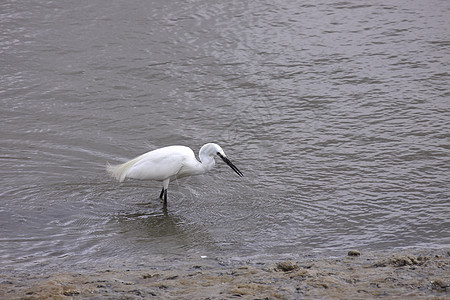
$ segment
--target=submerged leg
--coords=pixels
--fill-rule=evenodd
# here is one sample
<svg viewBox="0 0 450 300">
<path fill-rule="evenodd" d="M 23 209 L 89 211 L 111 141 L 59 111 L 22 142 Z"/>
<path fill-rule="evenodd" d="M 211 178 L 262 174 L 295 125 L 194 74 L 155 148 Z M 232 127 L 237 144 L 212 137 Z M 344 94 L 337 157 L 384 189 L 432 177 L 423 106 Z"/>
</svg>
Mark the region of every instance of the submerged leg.
<svg viewBox="0 0 450 300">
<path fill-rule="evenodd" d="M 167 189 L 164 189 L 164 195 L 163 206 L 165 206 L 166 208 L 167 204 Z"/>
<path fill-rule="evenodd" d="M 160 199 L 163 200 L 163 206 L 166 207 L 167 205 L 167 193 L 168 187 L 170 180 L 170 178 L 167 178 L 167 179 L 163 181 L 163 187 L 160 195 Z"/>
</svg>

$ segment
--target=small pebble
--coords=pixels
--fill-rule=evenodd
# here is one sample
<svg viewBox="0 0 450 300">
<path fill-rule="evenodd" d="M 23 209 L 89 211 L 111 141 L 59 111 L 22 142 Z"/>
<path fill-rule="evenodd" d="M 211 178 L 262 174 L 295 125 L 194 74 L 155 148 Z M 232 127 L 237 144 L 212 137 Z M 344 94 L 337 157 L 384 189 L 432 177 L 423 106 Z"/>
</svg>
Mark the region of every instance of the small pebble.
<svg viewBox="0 0 450 300">
<path fill-rule="evenodd" d="M 357 250 L 349 250 L 348 252 L 348 256 L 359 256 L 361 255 L 359 251 Z"/>
<path fill-rule="evenodd" d="M 298 268 L 297 264 L 291 261 L 284 261 L 282 262 L 281 262 L 277 265 L 277 269 L 281 270 L 285 272 L 291 271 Z"/>
</svg>

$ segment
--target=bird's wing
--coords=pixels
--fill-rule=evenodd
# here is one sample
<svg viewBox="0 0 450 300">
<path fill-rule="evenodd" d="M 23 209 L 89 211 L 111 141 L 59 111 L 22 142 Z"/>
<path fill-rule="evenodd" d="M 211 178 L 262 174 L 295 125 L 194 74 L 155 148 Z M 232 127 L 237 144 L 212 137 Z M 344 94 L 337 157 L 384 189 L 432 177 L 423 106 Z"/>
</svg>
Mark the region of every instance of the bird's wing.
<svg viewBox="0 0 450 300">
<path fill-rule="evenodd" d="M 193 152 L 190 148 L 183 146 L 171 146 L 154 150 L 141 155 L 129 161 L 122 164 L 113 166 L 109 165 L 107 167 L 108 172 L 119 181 L 122 181 L 126 178 L 143 179 L 158 180 L 162 181 L 168 178 L 178 177 L 181 169 L 190 162 L 196 162 L 195 156 Z"/>
<path fill-rule="evenodd" d="M 136 159 L 128 170 L 126 177 L 130 178 L 139 179 L 164 180 L 177 174 L 183 166 L 184 156 L 176 153 L 172 153 L 169 155 L 149 152 L 151 153 L 144 154 L 137 158 Z"/>
</svg>

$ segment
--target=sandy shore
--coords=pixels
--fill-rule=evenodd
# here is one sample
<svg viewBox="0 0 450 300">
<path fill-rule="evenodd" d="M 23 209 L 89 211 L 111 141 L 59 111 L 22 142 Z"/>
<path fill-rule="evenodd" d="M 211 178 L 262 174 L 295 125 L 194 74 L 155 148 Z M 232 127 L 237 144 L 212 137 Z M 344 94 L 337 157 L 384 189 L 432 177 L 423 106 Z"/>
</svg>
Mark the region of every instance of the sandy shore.
<svg viewBox="0 0 450 300">
<path fill-rule="evenodd" d="M 341 299 L 368 299 L 375 298 L 398 299 L 450 299 L 450 251 L 446 250 L 429 251 L 404 251 L 392 253 L 361 253 L 355 252 L 343 257 L 277 261 L 267 262 L 250 261 L 246 262 L 226 262 L 216 259 L 188 259 L 184 262 L 172 267 L 141 266 L 127 269 L 108 269 L 70 273 L 28 274 L 9 272 L 0 274 L 0 299 L 165 299 L 169 298 L 182 299 Z"/>
</svg>

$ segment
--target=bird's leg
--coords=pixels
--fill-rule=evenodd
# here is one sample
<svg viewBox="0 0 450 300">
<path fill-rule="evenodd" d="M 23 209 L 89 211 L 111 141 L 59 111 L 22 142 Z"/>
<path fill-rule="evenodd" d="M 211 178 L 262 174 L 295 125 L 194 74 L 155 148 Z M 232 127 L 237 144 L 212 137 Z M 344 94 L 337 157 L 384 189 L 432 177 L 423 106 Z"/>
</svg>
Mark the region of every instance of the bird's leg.
<svg viewBox="0 0 450 300">
<path fill-rule="evenodd" d="M 166 207 L 167 205 L 167 193 L 168 187 L 170 180 L 170 178 L 168 178 L 163 181 L 163 188 L 160 195 L 161 200 L 163 200 L 163 206 Z"/>
<path fill-rule="evenodd" d="M 166 207 L 167 205 L 167 189 L 164 189 L 164 195 L 163 206 Z"/>
<path fill-rule="evenodd" d="M 164 192 L 165 188 L 164 190 L 164 186 L 161 191 L 160 196 L 159 195 L 160 200 L 163 200 Z"/>
</svg>

